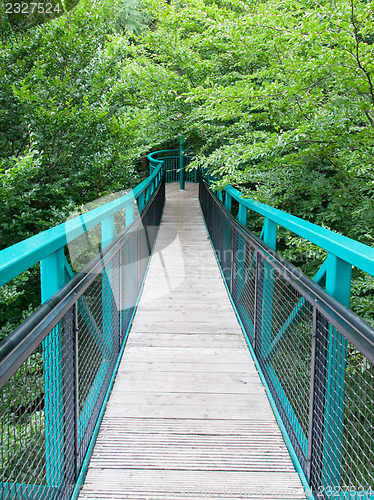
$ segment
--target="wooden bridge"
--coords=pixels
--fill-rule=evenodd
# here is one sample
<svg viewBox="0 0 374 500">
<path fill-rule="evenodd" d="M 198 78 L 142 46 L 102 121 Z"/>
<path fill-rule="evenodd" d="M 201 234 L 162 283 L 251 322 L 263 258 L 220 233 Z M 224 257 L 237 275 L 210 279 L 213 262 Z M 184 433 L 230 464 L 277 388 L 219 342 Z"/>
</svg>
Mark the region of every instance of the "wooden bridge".
<svg viewBox="0 0 374 500">
<path fill-rule="evenodd" d="M 150 175 L 129 193 L 0 252 L 0 286 L 40 263 L 42 305 L 0 344 L 0 413 L 2 434 L 0 442 L 0 500 L 86 500 L 90 499 L 177 500 L 260 500 L 336 500 L 374 500 L 373 466 L 374 462 L 374 329 L 349 310 L 352 268 L 374 275 L 374 249 L 264 204 L 245 198 L 232 185 L 213 193 L 208 173 L 183 170 L 190 159 L 181 149 L 150 153 Z M 327 257 L 312 280 L 276 252 L 278 226 L 324 249 Z M 84 253 L 93 228 L 102 229 L 96 256 L 74 275 L 65 254 L 71 241 Z M 259 237 L 249 230 L 248 214 L 264 220 Z M 97 231 L 92 238 L 97 246 Z"/>
<path fill-rule="evenodd" d="M 302 485 L 293 465 L 228 296 L 207 232 L 198 200 L 198 185 L 188 183 L 183 193 L 175 183 L 166 185 L 166 202 L 161 224 L 142 294 L 116 380 L 105 414 L 80 499 L 191 499 L 305 499 Z"/>
</svg>

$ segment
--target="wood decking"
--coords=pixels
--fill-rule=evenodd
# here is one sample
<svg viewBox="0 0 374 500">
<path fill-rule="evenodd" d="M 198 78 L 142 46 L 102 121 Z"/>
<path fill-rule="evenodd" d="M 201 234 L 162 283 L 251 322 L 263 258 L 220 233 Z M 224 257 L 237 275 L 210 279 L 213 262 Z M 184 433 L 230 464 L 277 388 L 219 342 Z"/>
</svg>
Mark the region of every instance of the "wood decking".
<svg viewBox="0 0 374 500">
<path fill-rule="evenodd" d="M 289 500 L 305 498 L 300 480 L 293 466 L 225 289 L 202 217 L 197 195 L 197 185 L 187 184 L 186 191 L 181 193 L 177 184 L 168 184 L 164 215 L 141 298 L 113 390 L 106 411 L 80 499 L 185 500 L 195 498 L 202 500 L 265 499 Z"/>
</svg>

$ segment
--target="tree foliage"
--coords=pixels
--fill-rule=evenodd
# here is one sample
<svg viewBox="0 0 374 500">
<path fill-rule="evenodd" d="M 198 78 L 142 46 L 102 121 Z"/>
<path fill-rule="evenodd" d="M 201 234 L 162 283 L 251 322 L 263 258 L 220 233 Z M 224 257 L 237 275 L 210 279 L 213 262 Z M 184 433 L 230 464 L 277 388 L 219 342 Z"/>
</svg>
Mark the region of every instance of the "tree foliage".
<svg viewBox="0 0 374 500">
<path fill-rule="evenodd" d="M 193 165 L 208 168 L 218 177 L 217 189 L 230 182 L 249 196 L 373 246 L 374 211 L 373 206 L 374 184 L 373 167 L 374 135 L 374 3 L 366 0 L 215 0 L 133 0 L 126 2 L 103 0 L 92 2 L 81 0 L 74 8 L 55 19 L 27 29 L 22 36 L 13 33 L 7 37 L 0 52 L 0 194 L 2 201 L 0 245 L 4 247 L 64 220 L 75 207 L 105 194 L 134 184 L 139 180 L 140 158 L 152 150 L 176 146 L 181 132 L 197 157 Z M 284 230 L 280 247 L 289 258 L 313 275 L 325 254 Z M 354 285 L 353 305 L 368 317 L 374 292 L 371 278 L 360 275 Z M 251 219 L 252 228 L 257 228 L 259 217 Z"/>
<path fill-rule="evenodd" d="M 13 34 L 0 49 L 0 198 L 2 206 L 0 214 L 0 248 L 4 248 L 64 221 L 75 208 L 110 192 L 114 192 L 136 185 L 143 175 L 140 169 L 140 159 L 147 150 L 144 139 L 134 136 L 138 119 L 133 103 L 133 82 L 126 77 L 123 67 L 128 56 L 129 38 L 118 33 L 116 23 L 122 6 L 111 1 L 94 3 L 82 0 L 74 9 L 60 17 L 30 29 L 22 35 Z M 22 277 L 7 285 L 1 292 L 1 301 L 4 306 L 4 315 L 10 322 L 5 329 L 6 333 L 22 318 L 21 310 L 31 304 L 34 308 L 39 302 L 39 293 L 34 286 L 38 268 L 30 272 L 26 280 Z"/>
<path fill-rule="evenodd" d="M 373 3 L 359 0 L 344 0 L 316 2 L 293 0 L 254 2 L 216 2 L 193 0 L 169 5 L 157 0 L 148 2 L 149 10 L 156 11 L 159 21 L 158 30 L 148 32 L 140 49 L 149 54 L 147 66 L 143 67 L 143 76 L 154 71 L 155 62 L 162 82 L 165 113 L 158 107 L 157 113 L 166 121 L 170 116 L 170 109 L 176 108 L 183 119 L 183 128 L 198 155 L 197 165 L 208 167 L 220 177 L 220 186 L 230 183 L 240 186 L 249 195 L 316 223 L 326 226 L 369 244 L 373 243 L 374 212 L 372 206 L 374 190 L 373 172 L 374 116 L 374 46 Z M 160 94 L 158 80 L 149 92 Z"/>
<path fill-rule="evenodd" d="M 138 101 L 147 100 L 144 112 L 150 123 L 157 123 L 159 132 L 165 125 L 172 134 L 183 131 L 196 154 L 195 166 L 209 168 L 218 178 L 217 189 L 230 182 L 249 196 L 370 245 L 374 244 L 374 172 L 374 3 L 364 0 L 324 0 L 320 2 L 305 0 L 265 0 L 261 2 L 194 0 L 166 3 L 160 0 L 146 0 L 147 7 L 157 18 L 157 29 L 148 31 L 136 48 L 136 56 L 128 69 L 141 76 Z M 324 254 L 285 230 L 281 235 L 287 257 L 313 274 L 320 264 Z M 374 294 L 372 277 L 355 273 L 353 304 L 357 311 L 365 309 L 367 319 L 374 319 L 373 308 L 368 308 L 367 302 L 372 302 Z M 365 286 L 355 286 L 362 279 Z"/>
</svg>

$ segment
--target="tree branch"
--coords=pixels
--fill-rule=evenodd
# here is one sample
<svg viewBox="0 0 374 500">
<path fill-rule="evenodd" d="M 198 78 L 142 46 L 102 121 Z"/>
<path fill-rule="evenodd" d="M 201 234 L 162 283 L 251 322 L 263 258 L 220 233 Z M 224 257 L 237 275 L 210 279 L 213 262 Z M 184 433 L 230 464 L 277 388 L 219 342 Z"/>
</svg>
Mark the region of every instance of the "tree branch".
<svg viewBox="0 0 374 500">
<path fill-rule="evenodd" d="M 354 56 L 357 62 L 359 69 L 364 73 L 369 84 L 370 92 L 369 92 L 372 103 L 374 106 L 374 89 L 372 80 L 370 74 L 362 64 L 361 62 L 359 50 L 359 44 L 360 42 L 358 36 L 358 27 L 357 27 L 354 15 L 354 4 L 353 0 L 351 0 L 351 22 L 354 29 L 354 34 L 356 46 L 355 48 L 356 50 Z"/>
</svg>

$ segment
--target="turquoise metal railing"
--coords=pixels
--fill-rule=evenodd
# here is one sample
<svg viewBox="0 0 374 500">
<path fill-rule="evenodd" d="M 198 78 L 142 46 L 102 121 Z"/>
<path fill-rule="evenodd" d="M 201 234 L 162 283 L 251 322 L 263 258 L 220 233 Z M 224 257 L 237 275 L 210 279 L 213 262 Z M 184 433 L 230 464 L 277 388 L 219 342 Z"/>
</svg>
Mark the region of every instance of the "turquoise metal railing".
<svg viewBox="0 0 374 500">
<path fill-rule="evenodd" d="M 42 306 L 0 345 L 1 426 L 3 435 L 1 443 L 0 499 L 26 498 L 39 498 L 62 499 L 71 497 L 71 483 L 80 471 L 104 396 L 121 347 L 124 343 L 162 212 L 164 193 L 164 166 L 161 161 L 148 178 L 124 196 L 17 244 L 0 252 L 0 285 L 5 283 L 40 261 Z M 64 255 L 65 246 L 100 223 L 102 252 L 81 272 L 74 276 Z M 116 234 L 114 217 L 120 210 L 126 229 L 120 235 Z M 135 217 L 136 207 L 140 217 Z"/>
<path fill-rule="evenodd" d="M 175 182 L 179 182 L 182 190 L 184 189 L 185 182 L 190 182 L 197 183 L 197 170 L 186 171 L 186 168 L 192 159 L 192 157 L 183 152 L 183 146 L 181 143 L 181 148 L 179 149 L 157 151 L 148 155 L 148 157 L 150 168 L 150 172 L 153 172 L 161 162 L 164 162 L 165 168 L 165 174 L 166 176 L 165 181 L 168 183 Z"/>
<path fill-rule="evenodd" d="M 349 306 L 350 300 L 350 293 L 352 265 L 374 276 L 374 248 L 368 246 L 337 233 L 306 221 L 254 200 L 246 198 L 236 189 L 231 186 L 226 186 L 224 190 L 224 202 L 227 209 L 231 212 L 232 200 L 236 200 L 239 204 L 239 211 L 237 219 L 246 227 L 248 209 L 264 216 L 264 223 L 261 238 L 270 248 L 276 250 L 277 234 L 278 225 L 290 230 L 297 235 L 326 250 L 328 254 L 326 261 L 318 274 L 316 281 L 320 282 L 326 277 L 326 290 L 344 305 Z M 218 192 L 218 197 L 223 199 L 222 192 Z"/>
<path fill-rule="evenodd" d="M 370 403 L 360 413 L 360 419 L 364 421 L 359 431 L 364 433 L 364 425 L 371 427 L 366 417 L 374 410 L 372 360 L 374 353 L 374 331 L 347 310 L 342 309 L 346 323 L 343 329 L 351 322 L 355 323 L 355 340 L 352 345 L 349 340 L 351 334 L 343 335 L 333 323 L 323 319 L 326 312 L 321 312 L 297 292 L 293 292 L 296 298 L 290 296 L 290 280 L 283 283 L 283 267 L 274 267 L 270 256 L 260 257 L 261 245 L 250 240 L 255 236 L 238 236 L 230 219 L 234 200 L 238 203 L 236 219 L 246 229 L 248 210 L 253 211 L 265 218 L 260 238 L 271 252 L 276 250 L 278 226 L 282 226 L 327 251 L 327 257 L 314 278 L 315 283 L 324 284 L 327 294 L 344 306 L 349 307 L 351 285 L 352 265 L 374 276 L 374 249 L 363 244 L 256 201 L 246 198 L 232 186 L 226 186 L 224 190 L 215 192 L 215 196 L 228 213 L 223 215 L 222 209 L 215 208 L 212 216 L 209 202 L 205 211 L 211 218 L 208 225 L 218 245 L 222 269 L 250 342 L 260 346 L 256 354 L 277 400 L 280 410 L 294 437 L 293 443 L 297 448 L 305 475 L 321 488 L 321 498 L 374 498 L 372 491 L 374 484 L 356 482 L 350 489 L 345 486 L 344 494 L 341 485 L 341 478 L 349 473 L 342 471 L 342 450 L 347 451 L 347 434 L 358 431 L 351 421 L 352 430 L 346 424 L 347 412 L 357 404 L 347 398 L 358 397 Z M 312 391 L 310 397 L 318 402 L 317 409 L 312 404 L 311 415 L 312 423 L 300 421 L 300 415 L 307 419 L 307 410 L 298 408 L 297 392 L 290 401 L 292 391 L 287 372 L 297 362 L 307 370 L 312 370 L 312 365 L 306 366 L 309 355 L 313 361 L 316 375 L 311 376 L 310 383 L 315 384 L 317 393 Z M 285 345 L 292 351 L 291 337 L 295 346 L 305 335 L 305 359 L 292 360 L 282 366 L 282 357 L 291 355 L 284 352 Z M 362 360 L 361 368 L 368 380 L 352 381 L 352 371 L 357 372 L 355 366 L 356 358 Z M 362 464 L 358 468 L 369 469 L 373 467 L 373 456 L 362 451 Z M 367 386 L 369 391 L 361 389 L 360 395 L 352 396 L 353 384 Z M 311 467 L 311 463 L 319 463 L 318 472 Z M 316 424 L 318 420 L 320 436 L 316 437 Z M 367 479 L 371 473 L 363 471 L 363 477 Z M 321 301 L 319 291 L 313 300 Z M 357 441 L 366 438 L 358 432 Z M 307 335 L 309 328 L 317 337 Z M 293 280 L 291 285 L 295 287 L 300 280 Z M 368 435 L 369 444 L 373 442 L 373 435 Z M 311 445 L 312 440 L 319 442 L 317 447 Z M 354 345 L 362 345 L 364 350 L 356 349 Z M 293 337 L 298 328 L 299 338 Z M 256 318 L 255 310 L 261 311 Z M 360 487 L 363 495 L 358 497 Z M 313 451 L 313 457 L 307 455 Z M 294 376 L 299 376 L 296 369 Z M 293 269 L 294 274 L 300 271 Z"/>
<path fill-rule="evenodd" d="M 226 216 L 218 210 L 210 220 L 211 230 L 220 243 L 223 254 L 221 264 L 241 320 L 251 343 L 259 348 L 260 365 L 274 391 L 276 403 L 283 412 L 281 416 L 291 427 L 298 456 L 307 457 L 302 465 L 304 473 L 323 489 L 320 498 L 354 498 L 373 499 L 373 493 L 364 484 L 361 497 L 357 497 L 357 488 L 347 492 L 339 491 L 342 473 L 342 451 L 346 446 L 346 430 L 342 423 L 347 417 L 347 399 L 352 383 L 352 345 L 363 343 L 363 350 L 357 350 L 360 362 L 370 363 L 374 343 L 369 330 L 362 337 L 359 328 L 366 328 L 352 316 L 352 326 L 341 323 L 349 334 L 343 335 L 325 310 L 312 302 L 313 292 L 319 297 L 317 288 L 310 287 L 303 295 L 298 292 L 290 299 L 288 285 L 299 286 L 292 277 L 282 281 L 282 266 L 271 252 L 276 250 L 278 225 L 285 228 L 326 250 L 327 258 L 314 278 L 315 283 L 324 284 L 327 294 L 325 300 L 330 296 L 349 307 L 352 265 L 374 276 L 374 249 L 271 207 L 246 198 L 230 185 L 214 194 L 227 210 Z M 111 290 L 114 285 L 119 288 L 120 302 L 126 302 L 115 270 L 125 267 L 125 254 L 132 263 L 135 244 L 139 246 L 139 236 L 121 238 L 126 252 L 117 252 L 115 259 L 111 256 L 112 244 L 117 245 L 114 215 L 124 209 L 126 226 L 131 228 L 134 223 L 135 202 L 141 214 L 165 182 L 179 182 L 182 190 L 185 182 L 196 182 L 198 172 L 185 170 L 191 158 L 185 155 L 182 138 L 180 149 L 160 151 L 149 154 L 150 176 L 129 194 L 0 252 L 0 286 L 39 262 L 41 266 L 41 300 L 48 305 L 52 296 L 56 298 L 73 274 L 64 254 L 65 246 L 95 226 L 101 224 L 101 240 L 105 255 L 100 284 L 96 284 L 94 276 L 84 286 L 86 291 L 78 298 L 69 290 L 71 313 L 63 308 L 37 351 L 30 350 L 32 361 L 42 359 L 45 397 L 45 482 L 38 486 L 27 483 L 3 483 L 0 498 L 41 498 L 69 498 L 60 494 L 63 480 L 70 462 L 77 460 L 74 454 L 65 455 L 67 436 L 62 434 L 63 408 L 75 395 L 60 390 L 62 379 L 68 379 L 69 372 L 57 369 L 67 354 L 71 339 L 61 341 L 63 331 L 68 330 L 78 339 L 77 325 L 82 323 L 84 331 L 81 342 L 86 342 L 87 331 L 94 340 L 94 353 L 101 361 L 94 370 L 91 388 L 80 411 L 76 441 L 78 446 L 92 415 L 92 401 L 98 394 L 97 383 L 101 383 L 114 360 L 107 355 L 114 350 L 112 332 L 116 307 Z M 323 400 L 313 411 L 313 421 L 308 424 L 301 420 L 302 412 L 298 407 L 297 382 L 288 387 L 281 361 L 286 345 L 293 348 L 288 339 L 297 344 L 306 328 L 305 317 L 309 314 L 315 336 L 306 339 L 306 345 L 313 347 L 314 370 L 324 372 L 311 385 L 311 400 Z M 10 369 L 7 363 L 17 349 L 32 341 L 32 337 L 22 338 L 22 328 L 5 349 L 0 350 L 0 382 Z M 243 233 L 249 209 L 264 217 L 261 239 L 264 247 L 253 236 L 249 238 Z M 321 435 L 315 456 L 309 456 L 312 437 L 316 441 L 316 422 L 322 422 L 324 426 L 317 429 Z M 19 367 L 11 379 L 7 378 L 7 385 L 17 375 L 17 384 L 34 366 Z M 140 271 L 129 267 L 128 284 L 139 282 Z M 230 220 L 234 200 L 238 203 L 237 229 Z M 43 326 L 42 313 L 36 313 L 33 325 L 36 333 Z M 362 364 L 368 379 L 365 383 L 372 381 L 372 367 Z M 320 463 L 317 473 L 310 469 L 310 463 Z M 150 254 L 148 236 L 143 242 Z M 331 486 L 337 486 L 330 495 L 325 492 Z M 78 380 L 69 382 L 73 389 Z M 95 314 L 94 307 L 100 308 L 99 314 Z M 208 207 L 210 198 L 204 194 Z M 331 308 L 339 309 L 333 301 Z"/>
<path fill-rule="evenodd" d="M 64 256 L 63 249 L 69 243 L 97 225 L 101 224 L 102 244 L 103 248 L 111 242 L 115 236 L 114 214 L 121 210 L 126 209 L 126 224 L 130 225 L 134 218 L 134 199 L 137 203 L 139 211 L 141 211 L 160 181 L 164 173 L 163 161 L 158 161 L 157 168 L 153 169 L 149 177 L 136 187 L 129 194 L 75 218 L 7 248 L 0 252 L 0 287 L 36 264 L 40 262 L 41 266 L 41 286 L 42 302 L 46 301 L 50 296 L 61 288 L 66 281 L 67 275 L 66 270 L 69 266 Z"/>
<path fill-rule="evenodd" d="M 276 251 L 277 239 L 277 227 L 281 226 L 327 251 L 327 257 L 314 278 L 317 283 L 325 282 L 325 290 L 342 304 L 349 307 L 351 290 L 352 266 L 374 276 L 374 248 L 368 246 L 344 236 L 254 200 L 244 198 L 240 192 L 231 186 L 225 186 L 223 199 L 222 193 L 218 194 L 228 210 L 232 209 L 232 200 L 236 200 L 239 204 L 237 220 L 246 227 L 248 209 L 264 216 L 264 223 L 260 238 L 272 249 Z M 345 390 L 343 382 L 338 392 L 333 383 L 327 383 L 326 390 L 326 406 L 332 410 L 326 414 L 325 430 L 326 440 L 334 440 L 325 445 L 325 449 L 332 449 L 341 447 L 343 429 L 341 425 L 344 401 L 341 397 L 341 392 Z M 335 339 L 334 332 L 330 332 L 328 359 L 327 364 L 328 368 L 327 381 L 332 380 L 332 372 L 338 372 L 340 378 L 344 382 L 347 351 L 345 338 L 338 334 Z M 339 473 L 339 465 L 337 462 L 334 467 L 325 467 L 326 475 L 324 479 L 324 484 L 337 484 Z M 274 341 L 269 343 L 269 356 L 287 332 L 286 324 Z M 273 287 L 273 277 L 266 277 L 265 287 L 270 291 Z M 337 455 L 329 453 L 323 459 L 327 462 L 337 460 Z M 265 298 L 270 309 L 273 299 L 271 290 Z M 267 320 L 269 333 L 272 318 L 270 314 Z M 301 305 L 297 304 L 293 315 Z"/>
</svg>

